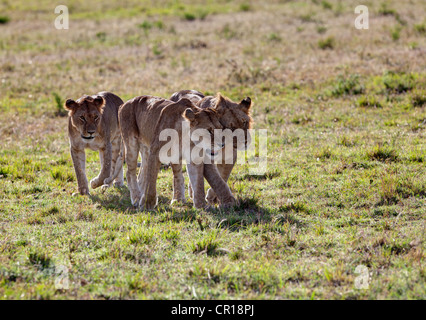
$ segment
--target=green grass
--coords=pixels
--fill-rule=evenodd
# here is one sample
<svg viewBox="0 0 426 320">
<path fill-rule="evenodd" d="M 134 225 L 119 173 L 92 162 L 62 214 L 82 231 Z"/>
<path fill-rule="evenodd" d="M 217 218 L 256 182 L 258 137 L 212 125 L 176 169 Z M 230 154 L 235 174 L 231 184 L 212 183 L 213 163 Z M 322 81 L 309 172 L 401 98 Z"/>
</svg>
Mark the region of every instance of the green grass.
<svg viewBox="0 0 426 320">
<path fill-rule="evenodd" d="M 318 41 L 318 47 L 323 50 L 328 49 L 334 49 L 336 42 L 334 37 L 331 36 L 326 38 Z"/>
<path fill-rule="evenodd" d="M 0 24 L 7 24 L 10 20 L 11 19 L 7 16 L 0 16 Z"/>
<path fill-rule="evenodd" d="M 357 95 L 363 93 L 365 90 L 364 85 L 360 84 L 359 77 L 358 75 L 351 75 L 349 76 L 339 76 L 335 82 L 335 83 L 331 91 L 332 96 L 337 97 L 344 95 Z"/>
<path fill-rule="evenodd" d="M 292 1 L 249 2 L 245 1 L 149 1 L 69 2 L 72 19 L 69 31 L 63 32 L 51 28 L 53 0 L 43 0 L 35 6 L 31 2 L 16 0 L 13 13 L 0 6 L 3 15 L 12 18 L 11 22 L 1 25 L 0 48 L 0 287 L 0 299 L 419 299 L 425 299 L 426 129 L 426 74 L 423 67 L 424 21 L 419 0 L 409 4 L 393 1 L 371 5 L 370 30 L 362 35 L 353 26 L 353 6 L 342 1 L 313 1 L 308 4 Z M 236 165 L 228 182 L 239 203 L 233 208 L 194 209 L 192 201 L 171 205 L 173 179 L 170 169 L 160 170 L 158 182 L 159 207 L 153 212 L 141 212 L 131 207 L 128 187 L 90 190 L 91 197 L 73 197 L 77 184 L 69 149 L 64 101 L 104 90 L 113 91 L 125 100 L 144 94 L 168 97 L 178 89 L 195 89 L 211 94 L 218 92 L 238 101 L 249 95 L 253 102 L 254 128 L 268 130 L 268 168 L 262 175 L 250 175 L 248 164 Z M 87 150 L 87 176 L 89 181 L 99 173 L 99 153 Z M 367 267 L 372 278 L 368 289 L 357 289 L 355 285 L 358 265 Z M 59 269 L 68 269 L 69 289 L 55 288 Z M 392 41 L 391 30 L 395 25 L 402 28 L 396 41 Z M 24 34 L 14 22 L 25 20 L 28 26 Z"/>
</svg>

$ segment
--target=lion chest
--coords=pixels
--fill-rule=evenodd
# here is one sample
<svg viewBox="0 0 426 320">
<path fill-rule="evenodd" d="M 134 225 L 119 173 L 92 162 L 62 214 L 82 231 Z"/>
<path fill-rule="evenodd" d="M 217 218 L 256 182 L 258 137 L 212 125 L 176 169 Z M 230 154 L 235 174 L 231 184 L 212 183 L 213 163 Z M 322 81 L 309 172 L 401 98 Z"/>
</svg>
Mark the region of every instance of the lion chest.
<svg viewBox="0 0 426 320">
<path fill-rule="evenodd" d="M 99 137 L 97 137 L 91 140 L 87 140 L 80 139 L 82 140 L 81 142 L 84 148 L 86 149 L 90 149 L 94 151 L 98 151 L 99 149 L 103 149 L 105 146 L 106 145 L 104 139 Z"/>
</svg>

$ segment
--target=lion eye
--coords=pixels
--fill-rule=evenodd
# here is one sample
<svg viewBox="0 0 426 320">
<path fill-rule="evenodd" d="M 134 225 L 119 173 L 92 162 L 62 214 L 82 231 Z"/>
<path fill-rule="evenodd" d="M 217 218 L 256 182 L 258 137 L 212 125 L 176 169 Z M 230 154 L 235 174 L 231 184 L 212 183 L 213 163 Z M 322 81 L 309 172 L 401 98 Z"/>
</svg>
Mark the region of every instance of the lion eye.
<svg viewBox="0 0 426 320">
<path fill-rule="evenodd" d="M 99 117 L 97 116 L 95 116 L 94 120 L 97 121 L 99 120 Z"/>
<path fill-rule="evenodd" d="M 80 120 L 84 122 L 86 122 L 86 120 L 84 116 L 80 116 Z"/>
</svg>

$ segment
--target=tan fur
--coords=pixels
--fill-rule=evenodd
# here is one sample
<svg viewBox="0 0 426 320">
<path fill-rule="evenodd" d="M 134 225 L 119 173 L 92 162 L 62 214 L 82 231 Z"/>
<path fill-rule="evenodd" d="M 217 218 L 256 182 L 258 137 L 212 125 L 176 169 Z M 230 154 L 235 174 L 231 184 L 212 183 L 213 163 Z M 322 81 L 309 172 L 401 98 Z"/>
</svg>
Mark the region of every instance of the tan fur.
<svg viewBox="0 0 426 320">
<path fill-rule="evenodd" d="M 251 102 L 250 98 L 246 98 L 239 103 L 236 103 L 218 93 L 215 97 L 211 96 L 204 97 L 202 93 L 194 90 L 183 90 L 173 94 L 171 98 L 190 98 L 199 108 L 214 108 L 218 113 L 219 120 L 225 129 L 229 129 L 233 131 L 236 129 L 243 129 L 245 133 L 245 142 L 247 146 L 249 139 L 249 135 L 248 131 L 251 127 L 253 121 L 250 114 Z M 225 164 L 225 152 L 222 153 L 223 157 L 221 162 L 216 165 L 218 171 L 222 179 L 226 182 L 228 181 L 230 174 L 237 160 L 237 142 L 235 139 L 233 147 L 232 164 Z M 217 203 L 218 199 L 214 191 L 210 188 L 207 193 L 207 201 L 211 204 Z M 190 197 L 193 193 L 191 183 L 189 185 L 189 191 Z"/>
<path fill-rule="evenodd" d="M 83 195 L 89 195 L 89 189 L 85 169 L 85 149 L 88 148 L 95 151 L 99 151 L 101 165 L 101 169 L 99 175 L 90 181 L 91 187 L 94 189 L 100 186 L 108 187 L 114 179 L 117 186 L 123 186 L 123 172 L 122 168 L 123 164 L 121 152 L 121 137 L 118 124 L 118 112 L 119 106 L 124 102 L 117 96 L 108 92 L 101 92 L 96 95 L 90 96 L 85 95 L 76 101 L 68 99 L 64 106 L 69 111 L 68 132 L 72 159 L 77 179 L 79 193 Z M 94 137 L 91 139 L 85 139 L 82 137 Z"/>
<path fill-rule="evenodd" d="M 128 187 L 130 191 L 132 204 L 146 210 L 153 209 L 157 203 L 156 184 L 160 163 L 159 154 L 160 150 L 167 142 L 159 140 L 160 132 L 165 129 L 175 129 L 179 135 L 179 143 L 182 147 L 182 122 L 187 120 L 190 124 L 190 131 L 200 128 L 211 130 L 223 128 L 218 121 L 216 112 L 211 107 L 204 110 L 197 108 L 189 99 L 182 99 L 176 102 L 152 96 L 141 96 L 128 101 L 119 109 L 119 121 L 125 149 L 126 161 L 128 167 L 127 174 Z M 190 179 L 195 191 L 194 203 L 195 207 L 200 208 L 206 205 L 204 197 L 204 180 L 203 175 L 207 176 L 208 181 L 217 194 L 222 203 L 226 205 L 235 204 L 235 199 L 232 195 L 228 186 L 220 177 L 215 167 L 205 169 L 203 163 L 198 165 L 188 162 L 187 166 Z M 184 188 L 184 179 L 182 173 L 181 163 L 172 165 L 174 177 L 173 184 L 173 201 L 185 201 Z M 140 151 L 142 158 L 142 167 L 138 178 L 136 178 L 137 159 Z M 194 146 L 191 141 L 190 149 Z M 178 156 L 182 160 L 183 154 Z"/>
</svg>

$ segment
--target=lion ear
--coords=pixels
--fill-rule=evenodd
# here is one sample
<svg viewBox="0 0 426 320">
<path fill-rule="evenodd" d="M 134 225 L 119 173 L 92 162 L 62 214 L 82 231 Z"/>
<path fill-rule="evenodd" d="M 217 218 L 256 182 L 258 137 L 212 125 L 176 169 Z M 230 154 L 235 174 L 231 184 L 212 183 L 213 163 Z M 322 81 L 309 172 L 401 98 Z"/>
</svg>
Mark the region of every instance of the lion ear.
<svg viewBox="0 0 426 320">
<path fill-rule="evenodd" d="M 215 98 L 216 98 L 216 103 L 214 107 L 215 110 L 219 111 L 224 108 L 224 107 L 226 104 L 226 100 L 222 95 L 220 92 L 218 92 Z"/>
<path fill-rule="evenodd" d="M 104 98 L 101 96 L 96 96 L 98 97 L 94 98 L 93 102 L 100 112 L 102 112 L 103 108 L 105 107 L 105 103 L 106 103 Z"/>
<path fill-rule="evenodd" d="M 195 121 L 195 114 L 193 110 L 189 108 L 187 108 L 182 115 L 186 120 L 190 122 Z"/>
<path fill-rule="evenodd" d="M 251 101 L 250 97 L 247 97 L 241 101 L 240 104 L 239 104 L 242 109 L 245 113 L 248 113 L 250 109 L 251 105 Z"/>
<path fill-rule="evenodd" d="M 182 98 L 178 100 L 177 104 L 183 105 L 188 107 L 192 107 L 193 105 L 193 103 L 191 102 L 192 101 L 186 98 Z"/>
<path fill-rule="evenodd" d="M 78 108 L 78 105 L 74 100 L 70 99 L 67 99 L 64 105 L 64 108 L 69 111 L 73 111 L 77 109 L 75 108 Z"/>
</svg>

